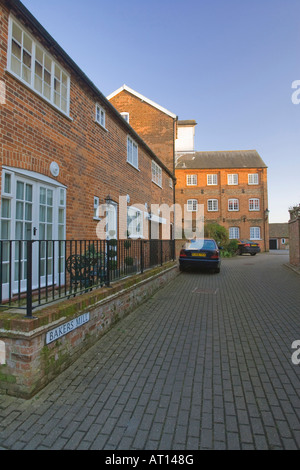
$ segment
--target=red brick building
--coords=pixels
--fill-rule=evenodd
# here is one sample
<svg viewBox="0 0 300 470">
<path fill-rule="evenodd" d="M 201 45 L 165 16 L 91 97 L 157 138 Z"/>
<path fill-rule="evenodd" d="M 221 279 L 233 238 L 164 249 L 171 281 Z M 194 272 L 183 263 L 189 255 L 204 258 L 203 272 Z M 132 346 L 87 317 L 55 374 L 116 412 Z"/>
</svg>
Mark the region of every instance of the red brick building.
<svg viewBox="0 0 300 470">
<path fill-rule="evenodd" d="M 170 169 L 174 165 L 176 179 L 175 202 L 181 205 L 181 214 L 184 214 L 185 205 L 188 212 L 196 213 L 198 204 L 203 204 L 205 222 L 215 222 L 227 227 L 231 239 L 239 238 L 259 241 L 262 251 L 269 250 L 268 219 L 267 167 L 261 158 L 255 150 L 220 152 L 195 152 L 194 145 L 195 130 L 197 123 L 193 120 L 178 120 L 175 114 L 165 110 L 155 103 L 125 85 L 107 97 L 121 113 L 129 118 L 136 131 L 152 146 L 162 159 L 168 154 L 168 159 L 164 160 Z"/>
<path fill-rule="evenodd" d="M 268 209 L 267 178 L 267 167 L 255 149 L 246 151 L 210 152 L 195 152 L 177 156 L 177 161 L 175 174 L 177 179 L 176 190 L 176 202 L 187 206 L 187 211 L 196 213 L 200 204 L 204 205 L 204 217 L 205 223 L 218 223 L 228 229 L 230 239 L 248 239 L 258 241 L 263 252 L 269 250 Z"/>
<path fill-rule="evenodd" d="M 0 138 L 1 240 L 28 240 L 97 239 L 96 229 L 100 221 L 98 209 L 109 198 L 111 202 L 106 231 L 108 238 L 123 238 L 127 236 L 127 226 L 120 234 L 119 219 L 119 197 L 123 196 L 131 207 L 130 212 L 138 221 L 131 230 L 131 237 L 143 237 L 145 227 L 151 224 L 149 213 L 152 204 L 173 203 L 174 197 L 173 173 L 121 115 L 23 5 L 19 0 L 0 0 L 0 82 L 1 86 L 0 119 L 1 133 Z M 8 259 L 3 267 L 3 280 L 8 274 Z M 19 277 L 17 272 L 11 272 L 12 279 Z M 16 263 L 12 261 L 13 269 L 17 269 Z M 157 217 L 153 224 L 161 222 Z"/>
<path fill-rule="evenodd" d="M 175 140 L 177 136 L 177 116 L 171 112 L 151 100 L 125 85 L 110 94 L 107 98 L 130 124 L 156 154 L 167 167 L 170 171 L 174 172 L 175 152 Z"/>
</svg>

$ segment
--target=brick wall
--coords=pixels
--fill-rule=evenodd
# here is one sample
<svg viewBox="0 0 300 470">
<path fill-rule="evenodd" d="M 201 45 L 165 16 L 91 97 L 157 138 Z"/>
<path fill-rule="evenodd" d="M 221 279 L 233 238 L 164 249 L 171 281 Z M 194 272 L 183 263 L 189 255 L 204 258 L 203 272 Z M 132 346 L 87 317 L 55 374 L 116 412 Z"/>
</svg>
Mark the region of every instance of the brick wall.
<svg viewBox="0 0 300 470">
<path fill-rule="evenodd" d="M 175 126 L 175 120 L 170 116 L 153 106 L 143 101 L 139 98 L 126 90 L 122 90 L 120 93 L 110 98 L 110 101 L 119 112 L 128 112 L 129 116 L 130 124 L 149 146 L 158 156 L 165 165 L 173 172 L 174 166 L 174 158 Z"/>
<path fill-rule="evenodd" d="M 300 206 L 290 211 L 290 219 L 288 224 L 289 232 L 289 260 L 291 265 L 298 267 L 300 267 Z"/>
<path fill-rule="evenodd" d="M 8 10 L 1 3 L 0 8 L 0 22 L 1 30 L 0 80 L 4 80 L 6 87 L 6 104 L 1 106 L 0 123 L 1 129 L 0 146 L 1 164 L 35 172 L 53 178 L 50 172 L 50 165 L 53 160 L 60 166 L 60 172 L 56 181 L 67 186 L 67 202 L 66 221 L 68 238 L 96 238 L 96 222 L 93 218 L 93 196 L 100 197 L 100 203 L 104 203 L 105 197 L 109 194 L 117 203 L 119 195 L 130 195 L 130 204 L 173 203 L 173 190 L 169 187 L 170 174 L 164 170 L 162 189 L 152 182 L 152 174 L 151 170 L 152 156 L 142 144 L 138 143 L 139 167 L 138 171 L 127 162 L 127 136 L 130 132 L 121 118 L 116 117 L 106 99 L 102 101 L 72 69 L 52 49 L 50 53 L 71 76 L 70 105 L 70 119 L 62 114 L 5 70 L 7 66 Z M 95 122 L 95 105 L 98 101 L 106 112 L 106 130 Z M 47 50 L 48 45 L 38 31 L 30 31 Z"/>
<path fill-rule="evenodd" d="M 175 174 L 177 179 L 176 188 L 176 202 L 181 205 L 183 214 L 183 208 L 188 199 L 196 199 L 199 204 L 204 204 L 204 215 L 205 223 L 214 222 L 224 226 L 228 229 L 231 227 L 239 227 L 240 231 L 240 238 L 249 239 L 250 235 L 250 227 L 260 227 L 261 240 L 257 240 L 260 244 L 262 251 L 269 250 L 269 242 L 268 225 L 264 210 L 267 209 L 267 172 L 266 168 L 260 169 L 246 168 L 248 169 L 221 169 L 217 170 L 203 169 L 176 169 Z M 249 211 L 249 198 L 258 198 L 260 201 L 260 211 Z M 259 173 L 259 185 L 248 185 L 248 173 Z M 228 199 L 239 199 L 239 211 L 228 211 Z M 214 212 L 208 211 L 207 203 L 208 199 L 218 199 L 218 211 Z M 227 185 L 227 174 L 238 174 L 238 185 Z M 187 175 L 197 174 L 197 186 L 187 186 Z M 217 185 L 207 185 L 207 174 L 217 174 Z"/>
</svg>

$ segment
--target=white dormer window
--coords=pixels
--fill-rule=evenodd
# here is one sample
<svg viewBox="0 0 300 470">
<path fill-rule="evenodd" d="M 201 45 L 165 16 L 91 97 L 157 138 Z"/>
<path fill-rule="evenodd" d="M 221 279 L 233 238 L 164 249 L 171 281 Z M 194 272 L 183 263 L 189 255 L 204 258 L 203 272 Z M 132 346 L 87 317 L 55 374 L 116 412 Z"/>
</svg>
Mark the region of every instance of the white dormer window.
<svg viewBox="0 0 300 470">
<path fill-rule="evenodd" d="M 95 118 L 97 123 L 101 125 L 104 129 L 105 127 L 105 110 L 98 104 L 96 104 L 96 116 Z"/>
</svg>

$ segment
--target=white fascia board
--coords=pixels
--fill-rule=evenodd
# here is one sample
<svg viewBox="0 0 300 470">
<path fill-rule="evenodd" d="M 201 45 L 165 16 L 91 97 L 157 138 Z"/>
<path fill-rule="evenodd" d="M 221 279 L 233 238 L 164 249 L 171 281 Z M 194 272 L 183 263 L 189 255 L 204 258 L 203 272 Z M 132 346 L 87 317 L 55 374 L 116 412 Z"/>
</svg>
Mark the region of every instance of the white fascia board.
<svg viewBox="0 0 300 470">
<path fill-rule="evenodd" d="M 124 90 L 134 95 L 143 101 L 158 109 L 164 113 L 168 115 L 174 119 L 177 119 L 177 116 L 173 113 L 164 108 L 153 101 L 142 95 L 124 84 L 124 85 L 108 96 L 107 97 L 108 101 L 109 100 Z"/>
</svg>

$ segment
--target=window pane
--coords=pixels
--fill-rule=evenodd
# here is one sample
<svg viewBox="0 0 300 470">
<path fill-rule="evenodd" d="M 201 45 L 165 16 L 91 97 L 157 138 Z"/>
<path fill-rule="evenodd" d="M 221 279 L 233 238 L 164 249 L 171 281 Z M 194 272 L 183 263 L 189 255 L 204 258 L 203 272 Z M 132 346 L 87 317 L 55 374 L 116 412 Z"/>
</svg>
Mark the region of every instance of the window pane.
<svg viewBox="0 0 300 470">
<path fill-rule="evenodd" d="M 40 187 L 40 203 L 42 204 L 46 204 L 46 189 L 42 187 L 41 189 Z"/>
<path fill-rule="evenodd" d="M 21 46 L 13 40 L 12 43 L 12 51 L 13 55 L 19 59 L 20 61 L 21 59 Z"/>
<path fill-rule="evenodd" d="M 17 24 L 13 22 L 12 33 L 13 38 L 15 39 L 20 43 L 22 43 L 22 31 L 18 26 Z"/>
<path fill-rule="evenodd" d="M 20 182 L 17 182 L 17 193 L 16 195 L 17 199 L 22 200 L 24 199 L 24 183 Z"/>
<path fill-rule="evenodd" d="M 10 200 L 6 199 L 2 199 L 1 208 L 1 214 L 2 218 L 9 218 L 11 217 L 10 213 L 11 214 L 10 208 L 11 208 Z"/>
<path fill-rule="evenodd" d="M 4 178 L 4 192 L 8 194 L 10 194 L 11 190 L 11 175 L 7 173 L 5 173 Z"/>
<path fill-rule="evenodd" d="M 23 45 L 24 49 L 26 49 L 30 54 L 31 57 L 32 47 L 32 41 L 28 35 L 24 33 L 23 41 Z"/>
<path fill-rule="evenodd" d="M 12 55 L 11 62 L 11 66 L 12 72 L 13 72 L 19 76 L 21 76 L 21 62 L 13 56 Z"/>
</svg>

